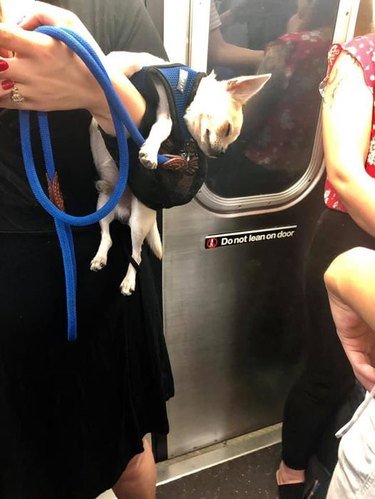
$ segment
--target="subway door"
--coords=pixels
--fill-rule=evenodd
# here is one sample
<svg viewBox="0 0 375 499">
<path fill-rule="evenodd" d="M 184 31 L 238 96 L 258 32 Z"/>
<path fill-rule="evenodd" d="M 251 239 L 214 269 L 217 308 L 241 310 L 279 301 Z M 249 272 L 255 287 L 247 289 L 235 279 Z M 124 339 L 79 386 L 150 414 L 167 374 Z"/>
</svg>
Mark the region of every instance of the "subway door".
<svg viewBox="0 0 375 499">
<path fill-rule="evenodd" d="M 221 80 L 264 70 L 274 74 L 263 90 L 245 106 L 243 132 L 222 158 L 209 160 L 206 182 L 194 200 L 187 205 L 163 211 L 163 306 L 165 333 L 175 378 L 176 395 L 168 404 L 170 428 L 167 444 L 170 458 L 280 422 L 285 397 L 300 368 L 305 336 L 305 315 L 302 278 L 304 261 L 317 219 L 323 207 L 323 156 L 320 132 L 320 96 L 317 87 L 325 75 L 327 51 L 332 39 L 341 40 L 351 36 L 356 2 L 329 0 L 320 3 L 316 24 L 302 34 L 295 26 L 292 32 L 287 30 L 296 11 L 296 0 L 215 1 L 215 6 L 222 20 L 221 27 L 213 18 L 209 0 L 164 0 L 164 41 L 171 61 L 186 62 L 197 70 L 213 69 Z M 207 50 L 210 38 L 217 36 L 234 45 L 250 48 L 248 62 L 236 63 L 236 56 L 222 60 Z M 259 59 L 260 50 L 266 50 Z"/>
</svg>

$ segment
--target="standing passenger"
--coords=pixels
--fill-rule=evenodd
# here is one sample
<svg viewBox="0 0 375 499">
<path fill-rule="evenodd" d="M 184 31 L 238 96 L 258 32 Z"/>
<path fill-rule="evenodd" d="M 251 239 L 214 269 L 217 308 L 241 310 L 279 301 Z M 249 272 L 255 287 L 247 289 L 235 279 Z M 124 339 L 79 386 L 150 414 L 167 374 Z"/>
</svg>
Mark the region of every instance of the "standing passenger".
<svg viewBox="0 0 375 499">
<path fill-rule="evenodd" d="M 92 499 L 112 486 L 117 497 L 123 499 L 155 499 L 156 479 L 155 464 L 150 447 L 143 438 L 149 432 L 168 433 L 168 425 L 165 402 L 173 389 L 161 326 L 160 312 L 149 261 L 144 254 L 135 293 L 130 297 L 122 296 L 119 289 L 131 244 L 128 227 L 113 223 L 111 227 L 113 242 L 108 266 L 97 274 L 90 271 L 90 262 L 98 247 L 100 236 L 99 224 L 73 230 L 78 273 L 78 340 L 67 342 L 66 306 L 64 278 L 60 249 L 52 218 L 37 204 L 27 182 L 20 147 L 18 110 L 51 111 L 49 118 L 56 164 L 68 214 L 81 215 L 96 211 L 97 193 L 95 189 L 96 172 L 89 144 L 89 125 L 93 114 L 106 133 L 113 134 L 113 123 L 102 91 L 82 61 L 63 44 L 43 34 L 0 23 L 0 370 L 0 499 Z M 61 4 L 70 9 L 83 19 L 105 52 L 116 50 L 148 51 L 164 56 L 163 47 L 141 0 L 61 0 Z M 36 1 L 35 15 L 23 25 L 31 30 L 40 24 L 68 26 L 93 43 L 90 33 L 72 12 Z M 114 86 L 137 126 L 141 126 L 147 113 L 145 101 L 119 70 L 112 66 L 109 71 Z M 43 180 L 42 157 L 34 114 L 32 114 L 32 134 L 39 174 Z"/>
<path fill-rule="evenodd" d="M 328 60 L 328 74 L 322 85 L 323 101 L 323 133 L 327 178 L 324 196 L 326 207 L 319 220 L 307 263 L 306 280 L 306 293 L 310 322 L 308 350 L 308 357 L 302 374 L 291 390 L 285 405 L 282 441 L 282 460 L 277 475 L 281 499 L 301 498 L 303 493 L 306 467 L 329 420 L 348 395 L 354 385 L 355 378 L 344 351 L 337 337 L 335 325 L 332 319 L 323 279 L 324 272 L 332 260 L 339 254 L 357 245 L 375 249 L 375 117 L 374 113 L 375 61 L 375 35 L 369 34 L 342 45 L 334 44 L 330 50 Z"/>
</svg>

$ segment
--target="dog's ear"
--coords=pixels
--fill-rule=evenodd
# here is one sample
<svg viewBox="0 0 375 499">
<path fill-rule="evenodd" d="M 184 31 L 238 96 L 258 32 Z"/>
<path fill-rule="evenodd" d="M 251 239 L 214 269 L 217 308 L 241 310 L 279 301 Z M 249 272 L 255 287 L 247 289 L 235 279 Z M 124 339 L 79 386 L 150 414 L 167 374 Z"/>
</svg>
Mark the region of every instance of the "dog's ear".
<svg viewBox="0 0 375 499">
<path fill-rule="evenodd" d="M 267 82 L 271 77 L 271 74 L 263 74 L 261 75 L 256 75 L 236 77 L 226 81 L 227 91 L 231 94 L 232 98 L 238 101 L 242 106 L 253 96 L 260 91 Z"/>
</svg>

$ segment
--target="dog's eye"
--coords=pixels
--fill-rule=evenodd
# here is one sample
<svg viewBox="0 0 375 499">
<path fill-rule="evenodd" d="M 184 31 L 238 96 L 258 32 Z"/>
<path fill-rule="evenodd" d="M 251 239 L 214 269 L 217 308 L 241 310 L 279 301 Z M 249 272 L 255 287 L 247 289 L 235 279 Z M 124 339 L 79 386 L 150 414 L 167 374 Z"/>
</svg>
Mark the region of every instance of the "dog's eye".
<svg viewBox="0 0 375 499">
<path fill-rule="evenodd" d="M 226 137 L 228 137 L 231 131 L 231 126 L 229 122 L 226 130 Z"/>
</svg>

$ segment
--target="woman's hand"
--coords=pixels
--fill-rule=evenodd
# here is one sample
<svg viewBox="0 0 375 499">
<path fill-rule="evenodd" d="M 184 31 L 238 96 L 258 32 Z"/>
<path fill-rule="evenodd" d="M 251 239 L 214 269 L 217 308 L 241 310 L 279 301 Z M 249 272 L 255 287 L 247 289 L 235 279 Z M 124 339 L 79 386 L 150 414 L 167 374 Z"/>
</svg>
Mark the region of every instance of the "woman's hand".
<svg viewBox="0 0 375 499">
<path fill-rule="evenodd" d="M 369 392 L 375 384 L 375 252 L 365 248 L 355 248 L 338 256 L 331 264 L 327 270 L 324 277 L 330 303 L 332 314 L 340 340 L 357 378 Z"/>
<path fill-rule="evenodd" d="M 105 64 L 105 57 L 96 42 L 77 16 L 69 11 L 40 2 L 36 2 L 36 8 L 33 16 L 25 20 L 21 27 L 0 23 L 0 48 L 14 54 L 10 57 L 0 57 L 0 108 L 42 111 L 81 109 L 88 109 L 106 131 L 113 132 L 113 126 L 106 99 L 102 90 L 82 60 L 63 43 L 43 34 L 31 30 L 41 25 L 51 25 L 67 27 L 76 31 L 91 44 Z M 109 74 L 115 87 L 137 126 L 144 112 L 144 103 L 141 96 L 121 72 L 112 66 L 108 65 Z M 14 95 L 15 87 L 24 100 L 20 102 L 13 102 L 10 98 Z"/>
<path fill-rule="evenodd" d="M 51 25 L 68 27 L 78 32 L 93 45 L 102 58 L 104 57 L 95 41 L 76 15 L 66 10 L 41 2 L 36 2 L 36 7 L 33 16 L 23 22 L 22 26 L 13 26 L 6 23 L 0 25 L 0 47 L 12 55 L 0 59 L 0 106 L 8 108 L 27 109 L 43 111 L 85 108 L 89 109 L 95 107 L 95 101 L 103 99 L 100 89 L 89 71 L 81 60 L 64 44 L 40 33 L 31 31 L 41 25 Z M 15 87 L 24 99 L 23 103 L 13 103 L 10 98 Z"/>
<path fill-rule="evenodd" d="M 101 99 L 100 88 L 81 60 L 64 44 L 40 33 L 26 31 L 21 28 L 0 25 L 0 45 L 10 51 L 14 52 L 14 56 L 9 58 L 1 58 L 0 63 L 1 77 L 0 107 L 41 111 L 60 110 L 83 108 L 90 109 L 95 107 L 95 99 Z M 15 87 L 24 98 L 24 102 L 19 104 L 12 102 L 10 98 Z"/>
<path fill-rule="evenodd" d="M 375 333 L 369 325 L 355 311 L 336 296 L 329 293 L 329 299 L 332 313 L 336 326 L 338 335 L 347 356 L 352 366 L 355 375 L 364 387 L 370 392 L 375 384 Z"/>
</svg>

